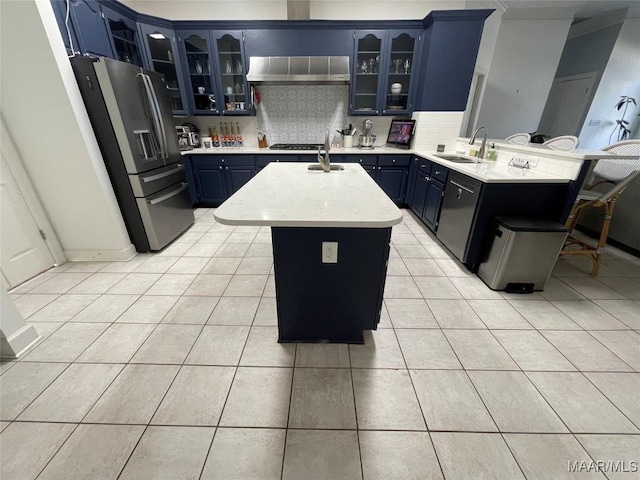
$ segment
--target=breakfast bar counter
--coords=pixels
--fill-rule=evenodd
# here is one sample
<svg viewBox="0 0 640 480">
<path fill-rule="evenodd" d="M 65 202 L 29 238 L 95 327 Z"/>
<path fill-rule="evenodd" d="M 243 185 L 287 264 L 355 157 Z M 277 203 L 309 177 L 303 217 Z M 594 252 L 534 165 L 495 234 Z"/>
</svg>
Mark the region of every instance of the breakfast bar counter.
<svg viewBox="0 0 640 480">
<path fill-rule="evenodd" d="M 270 226 L 272 233 L 279 334 L 279 342 L 322 342 L 363 343 L 363 330 L 376 329 L 380 318 L 390 245 L 391 227 L 401 222 L 402 213 L 359 164 L 343 164 L 344 170 L 327 172 L 308 170 L 308 163 L 271 163 L 219 207 L 213 215 L 221 224 Z"/>
</svg>

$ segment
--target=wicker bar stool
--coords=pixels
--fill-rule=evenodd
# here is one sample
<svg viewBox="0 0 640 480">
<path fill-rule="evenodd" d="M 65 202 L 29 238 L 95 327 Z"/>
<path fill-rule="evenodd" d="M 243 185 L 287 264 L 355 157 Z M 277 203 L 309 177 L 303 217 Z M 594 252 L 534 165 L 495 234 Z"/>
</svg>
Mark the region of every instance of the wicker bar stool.
<svg viewBox="0 0 640 480">
<path fill-rule="evenodd" d="M 605 248 L 612 216 L 617 199 L 627 186 L 636 179 L 640 177 L 640 140 L 628 140 L 607 146 L 601 150 L 619 154 L 638 155 L 638 159 L 619 160 L 609 159 L 599 160 L 595 165 L 591 182 L 581 190 L 567 220 L 566 225 L 570 232 L 560 255 L 588 255 L 594 263 L 591 273 L 592 277 L 598 275 L 600 264 L 600 257 Z M 578 221 L 580 213 L 587 207 L 604 208 L 604 219 L 597 245 L 592 245 L 574 237 L 572 233 Z M 593 191 L 593 187 L 607 182 L 613 186 L 604 193 Z M 573 245 L 579 245 L 580 249 L 567 248 Z"/>
</svg>

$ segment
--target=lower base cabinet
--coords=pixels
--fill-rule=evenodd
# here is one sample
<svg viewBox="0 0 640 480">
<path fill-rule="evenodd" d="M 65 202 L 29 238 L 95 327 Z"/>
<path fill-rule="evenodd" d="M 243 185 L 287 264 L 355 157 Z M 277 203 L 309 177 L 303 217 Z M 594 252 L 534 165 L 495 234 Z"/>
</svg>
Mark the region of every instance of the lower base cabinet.
<svg viewBox="0 0 640 480">
<path fill-rule="evenodd" d="M 191 173 L 193 177 L 195 188 L 196 204 L 218 206 L 246 183 L 256 174 L 255 159 L 253 155 L 192 155 L 188 163 L 191 167 Z"/>
<path fill-rule="evenodd" d="M 448 170 L 441 166 L 433 163 L 415 156 L 413 161 L 418 160 L 418 167 L 413 185 L 409 185 L 408 190 L 411 190 L 411 200 L 409 204 L 412 211 L 421 218 L 426 225 L 434 232 L 437 230 L 444 191 L 445 184 L 444 183 L 448 174 Z"/>
</svg>

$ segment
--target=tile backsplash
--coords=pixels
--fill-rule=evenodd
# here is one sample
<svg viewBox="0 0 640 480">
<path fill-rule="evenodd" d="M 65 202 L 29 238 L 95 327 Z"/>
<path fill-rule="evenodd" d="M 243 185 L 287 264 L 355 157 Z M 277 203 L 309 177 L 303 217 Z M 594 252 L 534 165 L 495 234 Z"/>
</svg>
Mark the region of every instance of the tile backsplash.
<svg viewBox="0 0 640 480">
<path fill-rule="evenodd" d="M 413 112 L 413 118 L 417 121 L 412 144 L 412 148 L 416 150 L 436 151 L 437 145 L 444 144 L 447 151 L 454 151 L 456 147 L 456 141 L 459 135 L 464 112 Z"/>
<path fill-rule="evenodd" d="M 270 86 L 264 85 L 257 88 L 260 94 L 261 102 L 257 107 L 256 123 L 258 128 L 262 129 L 266 134 L 269 144 L 280 143 L 323 143 L 325 131 L 329 129 L 331 141 L 336 141 L 339 134 L 335 131 L 344 128 L 348 112 L 348 85 L 300 85 Z"/>
</svg>

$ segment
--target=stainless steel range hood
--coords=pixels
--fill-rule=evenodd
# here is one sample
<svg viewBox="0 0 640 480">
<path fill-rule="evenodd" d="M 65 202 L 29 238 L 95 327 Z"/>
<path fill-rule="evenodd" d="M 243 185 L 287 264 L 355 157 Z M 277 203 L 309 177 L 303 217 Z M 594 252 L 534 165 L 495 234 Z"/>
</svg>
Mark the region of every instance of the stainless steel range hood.
<svg viewBox="0 0 640 480">
<path fill-rule="evenodd" d="M 349 56 L 292 56 L 288 57 L 250 57 L 249 68 L 247 79 L 250 83 L 259 84 L 346 84 L 350 82 L 349 61 Z"/>
</svg>

